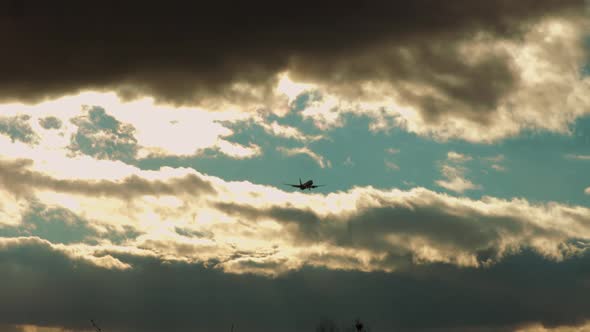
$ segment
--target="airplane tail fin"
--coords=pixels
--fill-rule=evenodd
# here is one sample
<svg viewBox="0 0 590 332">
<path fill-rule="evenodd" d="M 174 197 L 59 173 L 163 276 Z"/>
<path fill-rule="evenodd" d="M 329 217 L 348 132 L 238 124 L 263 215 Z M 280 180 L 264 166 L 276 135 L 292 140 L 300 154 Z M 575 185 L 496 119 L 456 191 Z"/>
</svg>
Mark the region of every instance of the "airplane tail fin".
<svg viewBox="0 0 590 332">
<path fill-rule="evenodd" d="M 300 185 L 302 185 L 302 182 L 300 177 L 299 180 Z"/>
</svg>

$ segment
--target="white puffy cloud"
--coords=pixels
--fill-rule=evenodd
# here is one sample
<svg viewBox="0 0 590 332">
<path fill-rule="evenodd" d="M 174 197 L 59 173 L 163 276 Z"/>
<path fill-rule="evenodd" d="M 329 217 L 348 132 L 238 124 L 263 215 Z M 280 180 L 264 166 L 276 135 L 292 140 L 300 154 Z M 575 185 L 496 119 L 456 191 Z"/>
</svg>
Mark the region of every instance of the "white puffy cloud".
<svg viewBox="0 0 590 332">
<path fill-rule="evenodd" d="M 441 187 L 461 194 L 467 190 L 472 190 L 481 189 L 481 186 L 477 185 L 464 177 L 468 169 L 460 165 L 461 164 L 474 159 L 470 156 L 452 151 L 448 152 L 446 162 L 442 162 L 440 165 L 440 169 L 442 174 L 445 179 L 443 180 L 437 180 L 435 183 Z"/>
<path fill-rule="evenodd" d="M 276 120 L 269 123 L 263 119 L 258 119 L 256 123 L 264 128 L 266 132 L 276 136 L 281 137 L 292 139 L 300 141 L 307 142 L 319 140 L 323 138 L 321 135 L 307 135 L 303 133 L 295 127 L 283 125 L 279 124 Z"/>
<path fill-rule="evenodd" d="M 456 151 L 449 151 L 447 155 L 447 159 L 452 162 L 456 162 L 459 163 L 468 161 L 472 160 L 472 157 L 470 156 L 455 152 Z"/>
<path fill-rule="evenodd" d="M 481 189 L 481 186 L 475 184 L 469 180 L 464 177 L 464 175 L 466 172 L 466 168 L 458 166 L 442 165 L 441 169 L 441 173 L 446 178 L 443 180 L 437 180 L 436 184 L 444 188 L 458 193 L 462 193 L 469 190 Z"/>
<path fill-rule="evenodd" d="M 259 156 L 263 153 L 261 147 L 255 144 L 251 143 L 247 146 L 242 145 L 237 143 L 231 142 L 224 140 L 218 140 L 215 146 L 220 151 L 224 154 L 230 157 L 238 159 L 252 158 L 253 157 Z"/>
<path fill-rule="evenodd" d="M 316 162 L 321 168 L 331 168 L 331 162 L 324 157 L 318 154 L 307 147 L 290 148 L 284 147 L 277 147 L 277 150 L 287 156 L 306 155 Z"/>
</svg>

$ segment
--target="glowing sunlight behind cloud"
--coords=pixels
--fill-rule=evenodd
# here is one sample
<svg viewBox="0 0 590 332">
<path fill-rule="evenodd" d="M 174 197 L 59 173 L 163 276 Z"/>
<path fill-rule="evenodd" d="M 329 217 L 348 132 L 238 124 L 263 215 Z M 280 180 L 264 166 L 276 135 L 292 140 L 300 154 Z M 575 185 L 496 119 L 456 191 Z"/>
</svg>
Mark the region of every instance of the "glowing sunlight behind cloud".
<svg viewBox="0 0 590 332">
<path fill-rule="evenodd" d="M 276 88 L 278 92 L 285 94 L 289 98 L 289 102 L 293 102 L 299 95 L 308 90 L 312 90 L 315 86 L 313 84 L 299 83 L 294 82 L 289 78 L 288 73 L 283 73 L 279 75 L 280 79 Z"/>
</svg>

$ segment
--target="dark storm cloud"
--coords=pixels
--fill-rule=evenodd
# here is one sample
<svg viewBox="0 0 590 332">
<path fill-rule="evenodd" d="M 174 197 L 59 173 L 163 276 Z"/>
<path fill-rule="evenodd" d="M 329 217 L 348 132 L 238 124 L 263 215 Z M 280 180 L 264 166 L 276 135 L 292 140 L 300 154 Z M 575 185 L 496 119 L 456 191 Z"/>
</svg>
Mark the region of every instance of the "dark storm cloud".
<svg viewBox="0 0 590 332">
<path fill-rule="evenodd" d="M 295 78 L 327 83 L 333 87 L 355 93 L 355 82 L 380 80 L 392 83 L 405 101 L 421 106 L 427 119 L 435 119 L 451 105 L 470 106 L 464 117 L 485 122 L 476 112 L 493 108 L 504 95 L 517 84 L 518 78 L 503 52 L 490 52 L 474 63 L 468 63 L 459 52 L 459 44 L 481 32 L 491 37 L 518 40 L 531 24 L 543 17 L 582 14 L 584 0 L 550 0 L 440 1 L 434 0 L 398 1 L 362 1 L 296 2 L 288 8 L 273 1 L 188 3 L 172 4 L 103 1 L 90 5 L 77 2 L 39 3 L 13 1 L 0 15 L 0 40 L 3 46 L 3 57 L 0 63 L 0 94 L 3 99 L 37 99 L 48 96 L 75 92 L 82 89 L 117 89 L 122 95 L 151 94 L 159 100 L 180 103 L 196 103 L 211 95 L 248 102 L 254 97 L 247 91 L 229 88 L 232 83 L 240 82 L 262 87 L 257 95 L 269 95 L 275 73 L 289 69 Z M 432 88 L 440 94 L 422 96 L 409 87 L 418 84 Z"/>
<path fill-rule="evenodd" d="M 30 119 L 30 115 L 19 115 L 21 116 L 7 117 L 0 117 L 0 133 L 9 137 L 13 142 L 18 141 L 29 144 L 33 144 L 39 141 L 39 137 L 33 130 L 31 126 L 28 122 Z"/>
<path fill-rule="evenodd" d="M 57 129 L 61 128 L 62 124 L 62 121 L 58 118 L 53 116 L 50 116 L 42 118 L 39 119 L 39 123 L 43 128 L 48 129 Z"/>
<path fill-rule="evenodd" d="M 112 116 L 108 115 L 103 108 L 95 106 L 87 109 L 87 114 L 69 120 L 78 127 L 77 132 L 72 135 L 69 149 L 74 152 L 82 153 L 100 159 L 109 159 L 130 160 L 136 155 L 138 147 L 137 140 L 134 136 L 135 129 L 132 125 L 122 123 Z"/>
<path fill-rule="evenodd" d="M 210 194 L 216 191 L 209 182 L 195 175 L 190 174 L 180 178 L 175 178 L 168 181 L 154 180 L 147 180 L 135 175 L 127 177 L 120 181 L 98 180 L 79 180 L 59 179 L 27 169 L 34 161 L 27 159 L 21 159 L 13 161 L 0 160 L 0 183 L 7 190 L 20 195 L 30 193 L 32 189 L 48 189 L 56 191 L 93 196 L 112 196 L 124 199 L 132 199 L 136 196 L 143 195 Z"/>
<path fill-rule="evenodd" d="M 99 268 L 84 261 L 72 259 L 39 240 L 22 238 L 0 243 L 0 294 L 0 325 L 31 325 L 60 326 L 77 330 L 88 328 L 88 317 L 96 319 L 105 330 L 116 332 L 139 331 L 227 331 L 233 322 L 239 331 L 313 331 L 323 317 L 329 317 L 340 325 L 361 317 L 373 331 L 429 331 L 436 328 L 449 331 L 510 330 L 525 323 L 538 322 L 551 326 L 580 324 L 590 317 L 590 307 L 585 290 L 590 273 L 590 255 L 584 254 L 560 263 L 550 262 L 529 252 L 523 252 L 487 269 L 459 268 L 443 264 L 414 265 L 408 271 L 397 273 L 367 273 L 306 267 L 273 279 L 251 275 L 231 275 L 201 265 L 160 261 L 154 258 L 125 255 L 115 255 L 119 260 L 132 265 L 133 269 L 119 270 Z"/>
</svg>

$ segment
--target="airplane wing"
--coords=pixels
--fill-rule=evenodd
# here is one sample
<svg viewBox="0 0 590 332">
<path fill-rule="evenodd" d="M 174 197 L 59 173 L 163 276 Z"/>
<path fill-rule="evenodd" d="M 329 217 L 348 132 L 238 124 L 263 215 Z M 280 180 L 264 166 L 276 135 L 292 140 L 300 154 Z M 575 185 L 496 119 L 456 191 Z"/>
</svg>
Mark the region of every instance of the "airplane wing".
<svg viewBox="0 0 590 332">
<path fill-rule="evenodd" d="M 289 185 L 290 186 L 299 188 L 300 186 L 301 185 L 291 184 L 284 183 L 284 185 Z"/>
<path fill-rule="evenodd" d="M 310 187 L 315 188 L 325 186 L 327 185 L 313 185 Z"/>
</svg>

